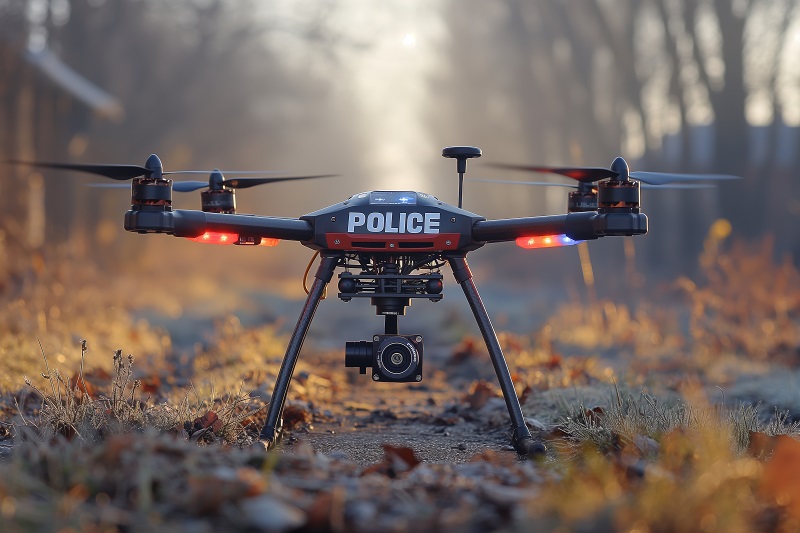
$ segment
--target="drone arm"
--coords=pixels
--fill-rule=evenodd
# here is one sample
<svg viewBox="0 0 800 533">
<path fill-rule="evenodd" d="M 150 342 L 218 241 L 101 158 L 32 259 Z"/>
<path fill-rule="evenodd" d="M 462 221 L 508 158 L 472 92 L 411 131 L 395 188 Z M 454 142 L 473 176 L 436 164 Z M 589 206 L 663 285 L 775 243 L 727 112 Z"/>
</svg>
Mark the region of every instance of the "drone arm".
<svg viewBox="0 0 800 533">
<path fill-rule="evenodd" d="M 179 237 L 198 237 L 207 232 L 217 232 L 234 233 L 241 236 L 271 238 L 286 240 L 303 241 L 313 239 L 313 226 L 307 221 L 299 219 L 246 215 L 212 213 L 192 210 L 156 211 L 132 211 L 126 214 L 125 229 L 129 231 L 148 233 L 167 233 Z"/>
<path fill-rule="evenodd" d="M 472 235 L 474 240 L 484 242 L 498 242 L 513 241 L 521 237 L 531 237 L 553 235 L 564 235 L 576 241 L 594 239 L 605 236 L 620 236 L 646 234 L 648 226 L 647 216 L 642 213 L 599 213 L 592 211 L 558 215 L 535 217 L 479 221 L 473 225 Z"/>
<path fill-rule="evenodd" d="M 499 242 L 512 241 L 520 237 L 526 237 L 564 234 L 575 240 L 583 240 L 594 239 L 600 236 L 595 232 L 594 220 L 597 216 L 596 212 L 584 212 L 558 215 L 479 221 L 473 225 L 473 238 L 478 241 L 487 242 Z"/>
<path fill-rule="evenodd" d="M 204 213 L 206 221 L 206 231 L 227 231 L 243 235 L 299 241 L 309 240 L 313 238 L 313 227 L 308 221 L 290 218 L 269 217 L 212 213 Z"/>
</svg>

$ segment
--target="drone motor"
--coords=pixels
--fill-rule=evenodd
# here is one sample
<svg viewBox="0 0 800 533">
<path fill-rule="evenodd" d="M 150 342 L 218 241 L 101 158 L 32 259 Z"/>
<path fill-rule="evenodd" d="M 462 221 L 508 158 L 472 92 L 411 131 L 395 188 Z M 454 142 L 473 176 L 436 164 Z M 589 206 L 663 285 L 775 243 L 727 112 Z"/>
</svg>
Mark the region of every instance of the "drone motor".
<svg viewBox="0 0 800 533">
<path fill-rule="evenodd" d="M 156 154 L 151 154 L 148 158 L 139 177 L 133 177 L 131 187 L 131 211 L 172 211 L 172 180 L 164 177 L 163 164 Z M 119 177 L 115 177 L 112 179 L 125 179 Z"/>
<path fill-rule="evenodd" d="M 599 214 L 612 213 L 639 213 L 640 197 L 640 183 L 630 179 L 630 171 L 627 163 L 622 157 L 616 157 L 609 170 L 617 175 L 609 179 L 598 182 L 597 197 L 597 206 Z"/>
<path fill-rule="evenodd" d="M 236 212 L 235 191 L 231 189 L 221 189 L 217 190 L 211 189 L 201 191 L 201 205 L 204 212 L 233 214 Z"/>
<path fill-rule="evenodd" d="M 577 189 L 568 193 L 568 213 L 585 212 L 596 211 L 598 206 L 597 199 L 597 189 L 591 184 L 579 183 Z"/>
<path fill-rule="evenodd" d="M 145 210 L 146 211 L 172 211 L 172 180 L 164 178 L 141 177 L 132 179 L 131 190 L 131 209 L 135 211 Z"/>
<path fill-rule="evenodd" d="M 608 180 L 598 182 L 597 187 L 597 210 L 599 214 L 610 213 L 639 213 L 640 197 L 640 185 L 638 181 L 626 180 Z"/>
</svg>

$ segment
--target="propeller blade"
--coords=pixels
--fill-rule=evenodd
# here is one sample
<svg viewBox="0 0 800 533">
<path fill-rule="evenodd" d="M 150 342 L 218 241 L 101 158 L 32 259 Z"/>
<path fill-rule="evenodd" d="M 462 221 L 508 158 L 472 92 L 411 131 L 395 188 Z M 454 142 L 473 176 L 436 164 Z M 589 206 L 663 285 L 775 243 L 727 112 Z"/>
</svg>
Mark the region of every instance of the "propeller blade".
<svg viewBox="0 0 800 533">
<path fill-rule="evenodd" d="M 673 184 L 657 185 L 644 183 L 640 183 L 640 189 L 654 190 L 675 189 L 705 189 L 716 188 L 716 185 L 712 184 L 696 184 L 692 183 L 678 184 Z"/>
<path fill-rule="evenodd" d="M 203 188 L 209 188 L 209 182 L 197 181 L 179 181 L 177 182 L 173 182 L 172 189 L 177 192 L 191 192 Z"/>
<path fill-rule="evenodd" d="M 223 186 L 236 189 L 242 189 L 264 184 L 286 181 L 302 180 L 311 179 L 333 177 L 338 176 L 331 174 L 329 175 L 317 175 L 288 177 L 266 178 L 237 178 L 225 179 Z"/>
<path fill-rule="evenodd" d="M 188 181 L 184 182 L 173 182 L 173 191 L 180 192 L 189 192 L 209 187 L 208 182 L 192 181 Z M 85 186 L 93 188 L 129 189 L 132 185 L 121 183 L 90 183 Z"/>
<path fill-rule="evenodd" d="M 316 176 L 284 177 L 276 178 L 235 178 L 223 181 L 222 184 L 226 187 L 243 189 L 262 184 L 284 181 L 301 180 L 337 176 L 335 175 L 318 175 Z M 190 192 L 205 188 L 209 188 L 210 184 L 206 181 L 175 181 L 172 186 L 173 191 L 180 192 Z M 130 188 L 130 184 L 114 183 L 91 183 L 86 185 L 93 188 L 112 188 L 117 189 Z"/>
<path fill-rule="evenodd" d="M 653 185 L 664 185 L 670 183 L 677 182 L 726 180 L 741 179 L 739 176 L 716 174 L 683 174 L 635 171 L 629 173 L 630 177 L 639 181 Z"/>
<path fill-rule="evenodd" d="M 468 181 L 484 182 L 489 183 L 514 184 L 528 185 L 545 186 L 555 186 L 576 189 L 579 188 L 575 185 L 564 183 L 542 182 L 534 182 L 510 180 L 500 180 L 476 178 L 467 178 Z M 674 189 L 701 189 L 716 188 L 715 184 L 695 184 L 693 183 L 656 185 L 643 183 L 639 186 L 643 189 L 653 190 Z"/>
<path fill-rule="evenodd" d="M 151 172 L 147 168 L 135 165 L 99 164 L 80 164 L 58 163 L 11 160 L 6 163 L 25 165 L 41 168 L 49 168 L 71 170 L 94 174 L 117 180 L 126 180 L 146 175 Z"/>
<path fill-rule="evenodd" d="M 546 173 L 553 173 L 563 175 L 584 183 L 592 183 L 604 179 L 617 177 L 619 174 L 612 170 L 599 167 L 558 167 L 505 164 L 491 163 L 491 167 L 529 172 Z"/>
<path fill-rule="evenodd" d="M 235 171 L 227 170 L 225 171 L 218 171 L 224 174 L 251 174 L 255 175 L 274 174 L 284 173 L 284 171 Z M 179 171 L 175 171 L 163 172 L 164 175 L 171 174 L 188 174 L 209 175 L 216 170 L 181 170 Z"/>
<path fill-rule="evenodd" d="M 467 178 L 467 181 L 472 181 L 489 183 L 512 184 L 532 185 L 551 186 L 565 187 L 568 188 L 577 189 L 578 186 L 576 185 L 566 183 L 544 182 L 530 182 L 526 181 L 504 180 L 500 180 L 477 178 Z"/>
</svg>

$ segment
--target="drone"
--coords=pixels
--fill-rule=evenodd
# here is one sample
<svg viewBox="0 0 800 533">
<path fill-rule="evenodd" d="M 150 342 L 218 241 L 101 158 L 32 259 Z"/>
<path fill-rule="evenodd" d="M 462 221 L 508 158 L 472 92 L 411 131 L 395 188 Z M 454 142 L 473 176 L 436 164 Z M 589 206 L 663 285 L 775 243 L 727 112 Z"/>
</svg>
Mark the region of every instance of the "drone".
<svg viewBox="0 0 800 533">
<path fill-rule="evenodd" d="M 203 242 L 246 246 L 273 245 L 280 240 L 296 241 L 318 253 L 321 259 L 282 360 L 260 437 L 269 450 L 276 446 L 282 433 L 284 406 L 298 357 L 319 303 L 338 268 L 338 299 L 368 298 L 384 321 L 384 330 L 366 341 L 345 342 L 344 364 L 370 376 L 375 382 L 420 383 L 423 375 L 423 336 L 399 333 L 398 320 L 414 300 L 441 301 L 443 294 L 442 268 L 449 265 L 468 302 L 489 353 L 511 422 L 511 444 L 521 458 L 543 454 L 547 449 L 528 429 L 509 369 L 494 328 L 476 286 L 466 258 L 467 254 L 488 244 L 513 241 L 523 248 L 544 248 L 568 245 L 609 236 L 634 236 L 648 233 L 648 218 L 640 209 L 640 187 L 706 187 L 690 181 L 728 179 L 734 176 L 630 172 L 626 161 L 618 156 L 609 168 L 494 165 L 507 169 L 560 174 L 578 181 L 577 189 L 569 194 L 567 214 L 489 220 L 462 208 L 464 176 L 469 159 L 481 157 L 483 151 L 473 146 L 444 147 L 442 157 L 456 160 L 458 179 L 458 206 L 450 205 L 427 193 L 404 190 L 365 191 L 296 219 L 236 213 L 234 190 L 280 181 L 329 177 L 325 175 L 290 177 L 246 177 L 226 178 L 221 170 L 210 171 L 209 181 L 175 182 L 167 176 L 184 173 L 208 173 L 204 171 L 165 172 L 160 159 L 152 154 L 143 166 L 52 163 L 12 161 L 17 164 L 86 172 L 121 181 L 131 180 L 131 207 L 124 215 L 124 229 L 141 234 L 166 234 Z M 172 205 L 172 191 L 187 192 L 201 189 L 201 210 L 174 209 Z M 224 174 L 265 173 L 228 171 Z M 547 182 L 513 182 L 552 185 Z"/>
</svg>

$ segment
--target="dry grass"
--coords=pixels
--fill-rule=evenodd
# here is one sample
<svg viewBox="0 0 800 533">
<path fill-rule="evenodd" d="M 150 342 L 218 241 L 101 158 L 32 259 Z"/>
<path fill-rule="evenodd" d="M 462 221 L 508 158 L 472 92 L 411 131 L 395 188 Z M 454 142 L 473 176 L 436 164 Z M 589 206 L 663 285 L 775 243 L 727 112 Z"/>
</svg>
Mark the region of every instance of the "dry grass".
<svg viewBox="0 0 800 533">
<path fill-rule="evenodd" d="M 87 334 L 95 348 L 84 361 L 88 368 L 102 366 L 102 354 L 112 353 L 119 345 L 129 346 L 144 361 L 148 359 L 161 360 L 171 351 L 171 340 L 165 331 L 133 317 L 131 310 L 152 305 L 169 305 L 171 297 L 167 295 L 154 298 L 148 287 L 135 287 L 125 275 L 114 275 L 104 271 L 91 261 L 66 249 L 54 252 L 47 256 L 15 247 L 3 252 L 16 259 L 5 265 L 0 257 L 0 355 L 3 361 L 3 370 L 0 374 L 0 392 L 14 391 L 19 387 L 24 376 L 40 365 L 40 345 L 45 347 L 54 363 L 75 369 L 82 362 L 72 347 Z M 38 374 L 30 377 L 35 384 L 43 387 L 44 381 Z"/>
<path fill-rule="evenodd" d="M 195 388 L 171 390 L 167 401 L 154 402 L 150 396 L 144 397 L 140 391 L 141 381 L 134 378 L 133 355 L 124 356 L 118 349 L 113 356 L 110 383 L 105 387 L 86 379 L 82 370 L 71 378 L 66 378 L 59 369 L 51 367 L 44 351 L 42 357 L 46 371 L 41 374 L 47 385 L 40 388 L 26 378 L 26 383 L 42 402 L 32 415 L 18 405 L 19 420 L 15 425 L 15 434 L 24 441 L 34 439 L 46 443 L 58 437 L 90 444 L 100 442 L 111 436 L 149 430 L 158 433 L 170 433 L 191 442 L 248 445 L 253 442 L 255 428 L 246 428 L 255 414 L 263 408 L 263 403 L 254 402 L 243 392 L 218 396 L 212 386 L 209 395 L 201 395 Z M 86 341 L 81 341 L 81 362 L 87 352 Z"/>
<path fill-rule="evenodd" d="M 561 427 L 568 443 L 558 446 L 560 461 L 555 463 L 538 499 L 530 504 L 529 512 L 544 522 L 545 530 L 613 531 L 794 531 L 800 523 L 800 493 L 796 489 L 795 462 L 800 455 L 799 426 L 777 412 L 768 422 L 761 419 L 755 407 L 743 405 L 732 409 L 695 402 L 680 401 L 664 404 L 646 393 L 635 396 L 617 392 L 607 408 L 588 409 L 585 405 L 571 405 Z"/>
<path fill-rule="evenodd" d="M 745 452 L 751 444 L 751 435 L 760 434 L 770 437 L 781 435 L 800 436 L 800 422 L 790 422 L 788 413 L 775 411 L 766 420 L 759 407 L 751 404 L 740 404 L 734 407 L 729 407 L 723 404 L 709 405 L 697 391 L 689 391 L 695 401 L 688 401 L 676 396 L 664 401 L 646 392 L 632 393 L 615 386 L 610 394 L 609 401 L 602 405 L 587 405 L 581 402 L 563 404 L 564 414 L 559 427 L 571 441 L 581 444 L 589 443 L 604 452 L 618 451 L 631 446 L 637 447 L 643 455 L 658 452 L 660 440 L 673 432 L 712 433 L 727 437 L 732 453 L 739 454 Z"/>
<path fill-rule="evenodd" d="M 651 358 L 671 356 L 685 348 L 685 340 L 679 330 L 675 313 L 662 309 L 654 309 L 645 304 L 641 304 L 633 310 L 629 305 L 608 300 L 602 300 L 593 305 L 580 302 L 573 302 L 560 306 L 538 334 L 550 336 L 554 342 L 569 346 L 574 346 L 586 351 L 604 352 L 612 350 L 618 353 Z"/>
<path fill-rule="evenodd" d="M 800 320 L 800 292 L 796 291 L 800 283 L 800 273 L 788 257 L 776 265 L 773 259 L 773 240 L 767 238 L 757 246 L 736 241 L 729 251 L 721 252 L 713 244 L 707 242 L 706 251 L 701 258 L 702 279 L 696 282 L 683 278 L 677 284 L 686 292 L 691 304 L 691 318 L 690 329 L 695 353 L 706 358 L 731 353 L 744 354 L 757 359 L 774 361 L 779 359 L 792 364 L 800 363 Z"/>
<path fill-rule="evenodd" d="M 646 374 L 658 369 L 661 373 L 710 375 L 717 379 L 731 379 L 746 366 L 752 372 L 764 372 L 767 366 L 776 363 L 795 367 L 800 361 L 800 272 L 788 257 L 776 263 L 771 238 L 762 239 L 757 245 L 736 241 L 728 244 L 724 221 L 717 221 L 710 230 L 699 262 L 700 270 L 696 279 L 680 278 L 658 297 L 659 306 L 647 302 L 627 303 L 603 300 L 592 303 L 574 301 L 560 307 L 537 334 L 538 338 L 548 340 L 557 350 L 589 356 L 598 355 L 625 359 L 635 373 Z"/>
</svg>

